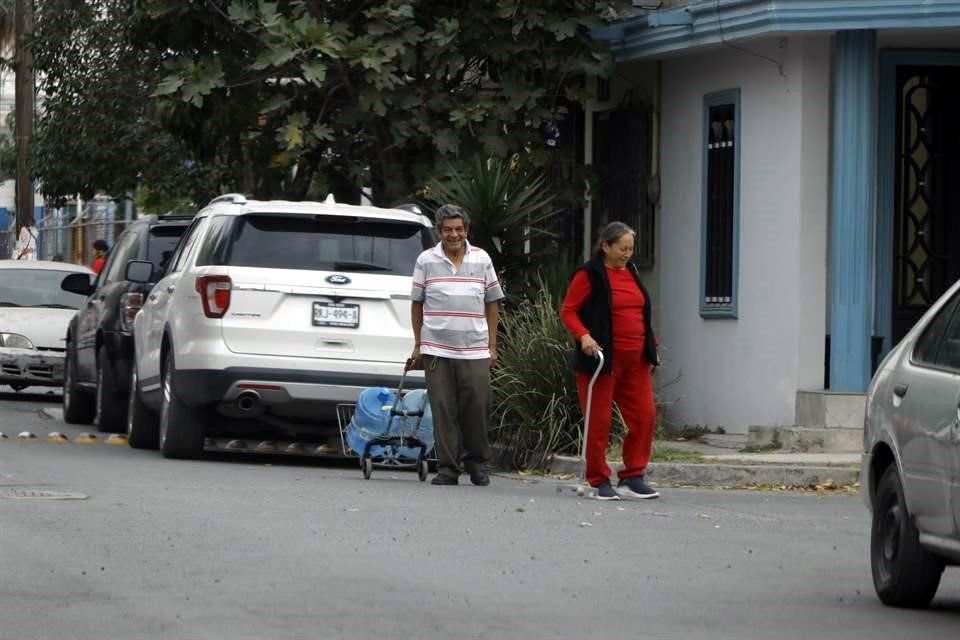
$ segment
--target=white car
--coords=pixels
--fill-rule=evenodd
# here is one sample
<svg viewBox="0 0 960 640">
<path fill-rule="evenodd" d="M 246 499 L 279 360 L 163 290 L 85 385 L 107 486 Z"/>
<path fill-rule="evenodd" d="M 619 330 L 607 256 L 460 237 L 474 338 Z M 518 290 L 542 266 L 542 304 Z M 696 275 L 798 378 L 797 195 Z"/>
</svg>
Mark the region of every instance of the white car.
<svg viewBox="0 0 960 640">
<path fill-rule="evenodd" d="M 42 261 L 0 260 L 0 385 L 8 385 L 18 391 L 30 386 L 62 386 L 64 377 L 65 340 L 68 325 L 78 308 L 86 301 L 84 296 L 61 290 L 61 281 L 67 276 L 74 273 L 94 274 L 87 267 L 60 262 Z"/>
<path fill-rule="evenodd" d="M 219 197 L 196 215 L 170 260 L 167 272 L 151 291 L 134 321 L 135 363 L 133 367 L 127 429 L 131 447 L 160 449 L 165 457 L 195 457 L 202 452 L 206 438 L 266 425 L 280 437 L 315 440 L 337 435 L 325 432 L 335 420 L 335 405 L 355 402 L 360 391 L 371 386 L 395 387 L 413 347 L 410 313 L 411 276 L 418 254 L 435 243 L 429 218 L 406 210 L 314 202 L 254 201 L 233 194 Z M 423 386 L 422 371 L 407 378 L 415 386 Z M 136 262 L 127 274 L 136 281 Z"/>
</svg>

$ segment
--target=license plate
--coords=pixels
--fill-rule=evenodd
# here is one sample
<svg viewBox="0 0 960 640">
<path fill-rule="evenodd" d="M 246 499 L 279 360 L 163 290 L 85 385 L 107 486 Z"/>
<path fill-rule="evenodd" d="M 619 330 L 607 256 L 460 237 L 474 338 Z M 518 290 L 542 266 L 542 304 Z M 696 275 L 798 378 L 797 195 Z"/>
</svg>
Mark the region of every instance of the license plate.
<svg viewBox="0 0 960 640">
<path fill-rule="evenodd" d="M 313 302 L 312 324 L 316 326 L 326 326 L 352 328 L 358 327 L 359 323 L 359 305 L 355 304 L 318 302 Z"/>
</svg>

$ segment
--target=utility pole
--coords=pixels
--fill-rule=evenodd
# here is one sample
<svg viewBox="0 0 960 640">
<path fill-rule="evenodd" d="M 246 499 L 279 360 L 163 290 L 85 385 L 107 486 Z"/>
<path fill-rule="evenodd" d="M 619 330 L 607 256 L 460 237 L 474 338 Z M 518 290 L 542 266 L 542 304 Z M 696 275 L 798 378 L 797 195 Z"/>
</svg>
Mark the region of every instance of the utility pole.
<svg viewBox="0 0 960 640">
<path fill-rule="evenodd" d="M 29 47 L 24 44 L 32 34 L 34 25 L 34 15 L 33 0 L 15 0 L 14 20 L 15 36 L 15 130 L 17 165 L 16 184 L 16 231 L 18 235 L 21 228 L 34 226 L 34 192 L 30 166 L 31 143 L 33 129 L 34 97 L 33 57 Z"/>
</svg>

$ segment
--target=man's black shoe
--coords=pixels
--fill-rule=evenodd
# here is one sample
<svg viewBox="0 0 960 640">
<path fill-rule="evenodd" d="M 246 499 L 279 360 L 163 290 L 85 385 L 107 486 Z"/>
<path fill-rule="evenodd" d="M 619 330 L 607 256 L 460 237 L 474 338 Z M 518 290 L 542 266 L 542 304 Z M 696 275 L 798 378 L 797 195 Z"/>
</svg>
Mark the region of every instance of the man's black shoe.
<svg viewBox="0 0 960 640">
<path fill-rule="evenodd" d="M 488 486 L 490 483 L 490 479 L 488 474 L 484 471 L 477 471 L 470 474 L 471 483 L 477 486 Z"/>
<path fill-rule="evenodd" d="M 444 486 L 458 485 L 458 479 L 447 475 L 442 473 L 437 473 L 431 481 L 431 485 L 446 485 Z"/>
</svg>

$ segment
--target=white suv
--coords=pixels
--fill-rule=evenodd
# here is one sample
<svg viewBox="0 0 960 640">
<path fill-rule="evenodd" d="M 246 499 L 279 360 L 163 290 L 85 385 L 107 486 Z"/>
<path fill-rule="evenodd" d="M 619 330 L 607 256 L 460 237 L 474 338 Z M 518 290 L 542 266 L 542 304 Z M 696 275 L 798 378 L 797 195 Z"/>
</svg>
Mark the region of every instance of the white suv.
<svg viewBox="0 0 960 640">
<path fill-rule="evenodd" d="M 411 211 L 320 202 L 251 201 L 240 195 L 219 196 L 198 213 L 170 259 L 167 272 L 150 293 L 134 322 L 135 350 L 127 428 L 131 447 L 160 449 L 165 457 L 195 457 L 202 452 L 205 440 L 225 424 L 236 429 L 240 419 L 254 419 L 294 437 L 312 433 L 324 438 L 334 420 L 334 405 L 353 402 L 366 386 L 395 386 L 413 346 L 410 313 L 411 274 L 418 254 L 435 243 L 429 219 Z M 410 382 L 422 387 L 422 374 Z M 135 278 L 136 263 L 132 263 L 130 276 Z"/>
</svg>

